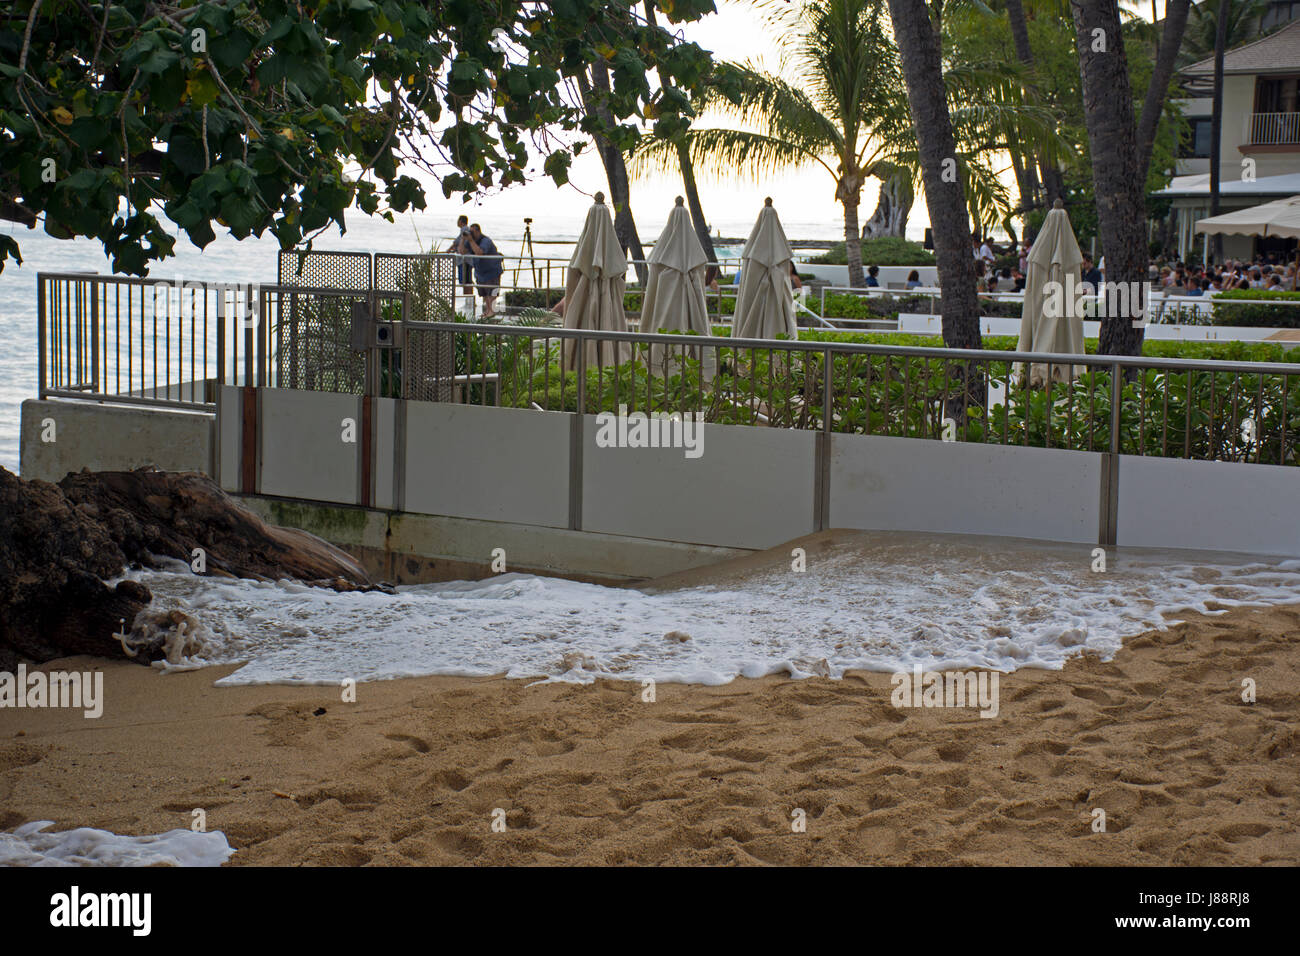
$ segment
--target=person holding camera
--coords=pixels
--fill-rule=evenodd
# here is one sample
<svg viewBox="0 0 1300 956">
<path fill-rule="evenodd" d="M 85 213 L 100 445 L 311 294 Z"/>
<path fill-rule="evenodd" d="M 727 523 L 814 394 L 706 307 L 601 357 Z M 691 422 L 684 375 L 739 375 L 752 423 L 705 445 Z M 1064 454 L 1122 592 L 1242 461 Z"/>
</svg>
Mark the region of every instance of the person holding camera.
<svg viewBox="0 0 1300 956">
<path fill-rule="evenodd" d="M 483 318 L 490 317 L 494 312 L 494 304 L 499 291 L 500 282 L 504 267 L 502 259 L 493 241 L 483 233 L 479 224 L 475 223 L 469 227 L 469 232 L 465 240 L 473 257 L 473 271 L 479 294 L 483 301 Z"/>
<path fill-rule="evenodd" d="M 461 256 L 466 256 L 470 254 L 469 243 L 470 229 L 467 215 L 460 215 L 457 220 L 458 233 L 451 246 L 450 251 Z M 467 259 L 463 259 L 458 262 L 457 267 L 458 278 L 462 285 L 464 294 L 468 296 L 473 295 L 473 274 L 471 262 Z"/>
</svg>

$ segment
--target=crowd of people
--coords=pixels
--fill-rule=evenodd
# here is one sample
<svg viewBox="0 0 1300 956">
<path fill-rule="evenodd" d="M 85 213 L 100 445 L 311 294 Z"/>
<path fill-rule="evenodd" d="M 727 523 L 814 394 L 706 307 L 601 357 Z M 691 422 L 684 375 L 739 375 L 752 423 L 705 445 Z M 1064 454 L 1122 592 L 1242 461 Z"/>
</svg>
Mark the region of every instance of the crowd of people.
<svg viewBox="0 0 1300 956">
<path fill-rule="evenodd" d="M 1295 275 L 1295 264 L 1276 265 L 1267 262 L 1247 263 L 1236 260 L 1229 260 L 1221 265 L 1205 265 L 1177 263 L 1153 268 L 1155 272 L 1153 279 L 1156 288 L 1168 295 L 1195 296 L 1212 295 L 1226 290 L 1251 289 L 1291 291 Z"/>
</svg>

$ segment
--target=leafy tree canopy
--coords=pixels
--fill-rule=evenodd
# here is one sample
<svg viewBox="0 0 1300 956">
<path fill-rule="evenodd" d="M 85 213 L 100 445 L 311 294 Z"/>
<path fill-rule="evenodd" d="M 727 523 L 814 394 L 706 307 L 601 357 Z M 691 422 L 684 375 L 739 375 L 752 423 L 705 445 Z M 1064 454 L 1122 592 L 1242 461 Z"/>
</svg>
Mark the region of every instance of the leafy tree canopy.
<svg viewBox="0 0 1300 956">
<path fill-rule="evenodd" d="M 101 241 L 116 271 L 145 275 L 151 262 L 171 255 L 175 243 L 158 217 L 163 213 L 203 248 L 222 225 L 237 239 L 270 231 L 286 249 L 310 238 L 353 208 L 385 216 L 426 205 L 422 182 L 404 170 L 421 170 L 437 178 L 446 197 L 523 182 L 530 172 L 529 144 L 545 155 L 543 173 L 563 185 L 573 156 L 596 130 L 623 149 L 631 145 L 645 121 L 667 137 L 690 125 L 690 98 L 708 69 L 709 55 L 670 29 L 646 24 L 633 0 L 421 0 L 13 0 L 0 15 L 0 218 L 42 227 L 56 238 L 87 236 Z M 599 58 L 607 62 L 612 79 L 607 101 L 613 129 L 579 109 L 569 82 Z M 713 0 L 659 0 L 657 7 L 671 25 L 714 11 Z M 0 269 L 9 257 L 20 260 L 18 242 L 0 235 Z M 674 85 L 652 90 L 646 74 L 661 69 Z"/>
</svg>

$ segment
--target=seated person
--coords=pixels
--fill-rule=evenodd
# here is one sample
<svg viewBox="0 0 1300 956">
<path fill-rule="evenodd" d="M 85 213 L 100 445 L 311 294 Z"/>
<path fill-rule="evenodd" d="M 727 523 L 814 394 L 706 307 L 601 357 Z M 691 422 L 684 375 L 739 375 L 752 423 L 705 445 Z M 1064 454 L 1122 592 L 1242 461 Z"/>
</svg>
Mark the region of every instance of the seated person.
<svg viewBox="0 0 1300 956">
<path fill-rule="evenodd" d="M 919 271 L 914 269 L 909 272 L 905 285 L 905 289 L 914 289 L 920 287 L 921 283 L 919 277 Z"/>
<path fill-rule="evenodd" d="M 879 267 L 875 265 L 871 265 L 868 269 L 865 284 L 868 287 L 879 287 L 878 275 Z"/>
</svg>

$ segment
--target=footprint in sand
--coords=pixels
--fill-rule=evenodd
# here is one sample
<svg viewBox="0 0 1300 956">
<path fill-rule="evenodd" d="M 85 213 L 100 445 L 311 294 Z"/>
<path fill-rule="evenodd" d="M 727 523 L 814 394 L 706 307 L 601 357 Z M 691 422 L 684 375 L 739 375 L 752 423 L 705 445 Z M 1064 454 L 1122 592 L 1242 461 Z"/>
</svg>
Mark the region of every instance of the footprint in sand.
<svg viewBox="0 0 1300 956">
<path fill-rule="evenodd" d="M 418 753 L 424 754 L 430 751 L 430 745 L 424 740 L 410 735 L 389 733 L 384 735 L 385 739 L 407 744 Z"/>
</svg>

